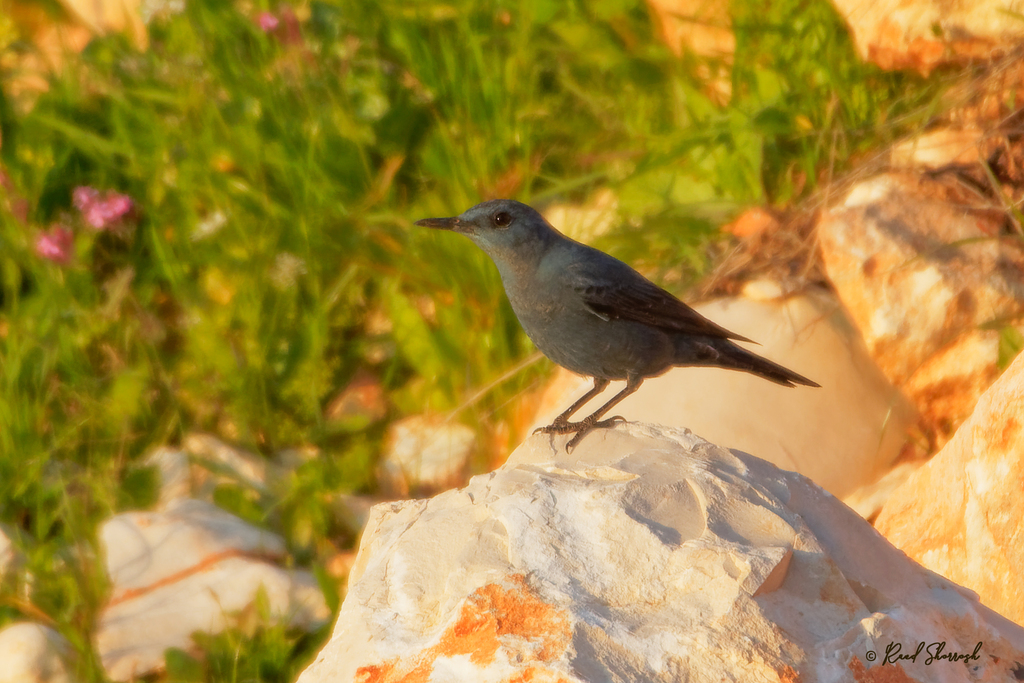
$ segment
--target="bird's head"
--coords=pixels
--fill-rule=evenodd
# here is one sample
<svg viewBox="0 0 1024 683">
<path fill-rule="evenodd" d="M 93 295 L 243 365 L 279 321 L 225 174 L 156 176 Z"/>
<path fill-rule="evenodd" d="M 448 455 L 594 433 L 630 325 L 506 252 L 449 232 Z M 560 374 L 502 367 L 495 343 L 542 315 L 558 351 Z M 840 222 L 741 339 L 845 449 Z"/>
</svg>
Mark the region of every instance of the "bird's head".
<svg viewBox="0 0 1024 683">
<path fill-rule="evenodd" d="M 524 258 L 531 254 L 539 253 L 552 237 L 558 234 L 539 213 L 527 205 L 510 199 L 496 199 L 478 204 L 456 217 L 423 219 L 415 223 L 419 226 L 448 230 L 465 234 L 493 258 L 507 258 L 513 254 L 520 258 Z"/>
</svg>

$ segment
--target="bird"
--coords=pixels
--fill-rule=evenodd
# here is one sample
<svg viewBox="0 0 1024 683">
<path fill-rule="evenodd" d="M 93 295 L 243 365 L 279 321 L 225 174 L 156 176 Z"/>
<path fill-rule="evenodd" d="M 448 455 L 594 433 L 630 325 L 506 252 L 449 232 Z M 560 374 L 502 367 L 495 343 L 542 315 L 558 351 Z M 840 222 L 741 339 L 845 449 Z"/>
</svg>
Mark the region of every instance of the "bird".
<svg viewBox="0 0 1024 683">
<path fill-rule="evenodd" d="M 741 347 L 734 342 L 757 343 L 712 322 L 620 260 L 559 233 L 536 209 L 512 199 L 494 199 L 476 205 L 455 217 L 419 219 L 414 225 L 463 234 L 483 250 L 496 265 L 509 301 L 523 329 L 538 349 L 555 363 L 579 375 L 593 378 L 593 387 L 552 422 L 534 432 L 575 435 L 565 445 L 570 453 L 589 431 L 624 421 L 620 416 L 601 420 L 614 406 L 639 389 L 646 378 L 655 377 L 676 366 L 709 366 L 747 372 L 784 386 L 820 387 L 816 382 Z M 625 388 L 586 418 L 572 423 L 569 419 L 613 380 L 626 380 Z"/>
</svg>

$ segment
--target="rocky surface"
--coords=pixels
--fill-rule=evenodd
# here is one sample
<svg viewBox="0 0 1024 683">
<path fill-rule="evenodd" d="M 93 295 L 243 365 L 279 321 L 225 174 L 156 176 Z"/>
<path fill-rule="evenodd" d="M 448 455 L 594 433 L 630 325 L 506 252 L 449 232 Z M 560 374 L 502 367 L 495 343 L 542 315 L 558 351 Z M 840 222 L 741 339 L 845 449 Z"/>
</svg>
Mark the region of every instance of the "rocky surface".
<svg viewBox="0 0 1024 683">
<path fill-rule="evenodd" d="M 887 69 L 913 68 L 926 74 L 940 64 L 975 59 L 987 59 L 1011 49 L 1024 35 L 1024 23 L 1015 19 L 1013 15 L 1024 11 L 1024 3 L 1019 0 L 972 0 L 968 2 L 950 2 L 943 0 L 832 0 L 833 4 L 849 25 L 861 57 Z"/>
<path fill-rule="evenodd" d="M 624 400 L 613 412 L 629 419 L 691 429 L 713 442 L 758 455 L 782 468 L 802 473 L 839 497 L 879 478 L 902 451 L 908 427 L 917 419 L 914 410 L 881 374 L 844 311 L 832 295 L 817 290 L 785 299 L 771 282 L 748 284 L 743 297 L 719 300 L 697 306 L 698 311 L 721 325 L 761 343 L 752 349 L 820 383 L 822 388 L 785 388 L 744 373 L 712 368 L 676 368 L 660 377 L 647 380 L 638 392 Z M 534 426 L 545 425 L 591 387 L 591 382 L 562 371 L 541 400 Z M 621 383 L 615 383 L 580 411 L 583 416 L 621 389 Z"/>
<path fill-rule="evenodd" d="M 1020 623 L 1024 623 L 1024 548 L 1021 523 L 1024 518 L 1024 500 L 1021 495 L 1021 483 L 1024 478 L 1024 356 L 1018 356 L 998 381 L 983 395 L 970 419 L 962 425 L 951 441 L 889 498 L 876 523 L 877 528 L 898 547 L 925 566 L 977 592 L 984 603 Z"/>
<path fill-rule="evenodd" d="M 111 585 L 111 597 L 98 618 L 95 645 L 108 675 L 116 681 L 129 680 L 163 668 L 165 649 L 172 647 L 193 651 L 192 632 L 219 632 L 232 624 L 232 618 L 251 605 L 262 590 L 272 616 L 293 626 L 310 629 L 321 625 L 330 615 L 315 578 L 308 571 L 282 569 L 273 563 L 285 555 L 285 543 L 278 535 L 255 527 L 204 501 L 182 499 L 160 512 L 135 512 L 118 515 L 104 524 L 100 533 Z"/>
<path fill-rule="evenodd" d="M 925 426 L 940 445 L 972 411 L 977 399 L 998 374 L 1000 327 L 1020 323 L 1024 305 L 1024 252 L 1015 241 L 1003 238 L 1006 212 L 977 201 L 977 196 L 962 184 L 890 172 L 855 185 L 842 202 L 823 214 L 818 226 L 822 254 L 829 277 L 883 373 L 912 400 L 923 416 Z"/>
<path fill-rule="evenodd" d="M 804 681 L 1005 681 L 1024 668 L 1024 630 L 977 603 L 977 597 L 911 561 L 844 505 L 802 476 L 780 470 L 757 458 L 717 447 L 688 432 L 627 424 L 593 433 L 568 457 L 563 450 L 566 437 L 533 436 L 497 472 L 472 478 L 468 486 L 432 498 L 376 506 L 362 541 L 333 638 L 299 679 L 299 683 L 411 681 Z M 962 658 L 897 660 L 897 648 L 910 655 L 919 645 Z"/>
<path fill-rule="evenodd" d="M 0 683 L 71 683 L 77 680 L 72 674 L 73 668 L 71 664 L 73 657 L 70 645 L 61 635 L 52 629 L 39 624 L 23 622 L 7 626 L 0 631 Z"/>
</svg>

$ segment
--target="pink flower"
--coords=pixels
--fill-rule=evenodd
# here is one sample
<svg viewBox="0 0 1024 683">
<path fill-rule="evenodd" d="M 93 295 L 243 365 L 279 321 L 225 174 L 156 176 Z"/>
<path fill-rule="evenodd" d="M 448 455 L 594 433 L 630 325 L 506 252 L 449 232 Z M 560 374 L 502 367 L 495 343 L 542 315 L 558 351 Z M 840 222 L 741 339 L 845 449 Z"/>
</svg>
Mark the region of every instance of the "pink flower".
<svg viewBox="0 0 1024 683">
<path fill-rule="evenodd" d="M 116 218 L 120 218 L 127 214 L 133 207 L 133 203 L 130 197 L 117 193 L 109 193 L 106 200 L 106 206 L 110 216 Z"/>
<path fill-rule="evenodd" d="M 272 12 L 261 12 L 257 18 L 257 22 L 260 28 L 266 33 L 268 33 L 276 29 L 279 24 L 279 20 Z"/>
<path fill-rule="evenodd" d="M 36 239 L 35 248 L 38 255 L 49 260 L 62 265 L 67 263 L 71 258 L 73 245 L 73 234 L 70 229 L 63 227 L 54 227 L 48 232 L 39 234 Z"/>
<path fill-rule="evenodd" d="M 94 188 L 86 186 L 79 186 L 74 189 L 72 194 L 74 206 L 78 209 L 83 212 L 99 199 L 99 191 Z"/>
<path fill-rule="evenodd" d="M 73 202 L 90 226 L 98 230 L 102 230 L 125 215 L 132 209 L 133 203 L 129 196 L 110 191 L 101 200 L 99 191 L 94 188 L 83 186 L 79 186 L 73 192 Z"/>
</svg>

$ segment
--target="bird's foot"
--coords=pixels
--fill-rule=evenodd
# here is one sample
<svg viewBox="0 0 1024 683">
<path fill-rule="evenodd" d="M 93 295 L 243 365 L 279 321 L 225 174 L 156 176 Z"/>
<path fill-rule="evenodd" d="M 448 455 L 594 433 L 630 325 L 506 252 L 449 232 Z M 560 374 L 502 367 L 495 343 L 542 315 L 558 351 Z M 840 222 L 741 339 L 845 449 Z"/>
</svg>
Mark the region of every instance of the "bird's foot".
<svg viewBox="0 0 1024 683">
<path fill-rule="evenodd" d="M 574 433 L 573 438 L 566 443 L 566 451 L 570 453 L 587 434 L 594 429 L 611 427 L 620 422 L 626 422 L 625 418 L 618 416 L 614 417 L 599 421 L 591 421 L 587 419 L 579 422 L 560 422 L 556 420 L 553 424 L 534 430 L 534 434 L 539 433 L 564 434 Z"/>
<path fill-rule="evenodd" d="M 598 428 L 609 428 L 620 422 L 626 421 L 622 416 L 614 416 L 614 417 L 595 422 L 580 429 L 576 433 L 566 444 L 566 452 L 571 453 L 584 437 L 591 431 Z"/>
<path fill-rule="evenodd" d="M 585 421 L 572 423 L 567 421 L 560 422 L 556 421 L 550 425 L 534 429 L 533 434 L 543 433 L 560 434 L 574 433 L 585 427 Z"/>
</svg>

